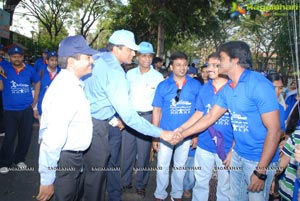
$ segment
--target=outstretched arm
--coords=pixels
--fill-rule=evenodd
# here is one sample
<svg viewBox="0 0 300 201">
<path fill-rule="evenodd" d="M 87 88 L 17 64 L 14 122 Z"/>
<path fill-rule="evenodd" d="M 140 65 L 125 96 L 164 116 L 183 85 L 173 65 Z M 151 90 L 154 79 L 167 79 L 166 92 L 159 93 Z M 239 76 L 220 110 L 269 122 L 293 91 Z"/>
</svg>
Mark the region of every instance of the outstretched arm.
<svg viewBox="0 0 300 201">
<path fill-rule="evenodd" d="M 183 139 L 189 136 L 203 131 L 206 129 L 221 117 L 227 110 L 217 105 L 214 105 L 208 114 L 204 115 L 201 119 L 197 121 L 191 126 L 182 131 L 182 139 Z"/>
</svg>

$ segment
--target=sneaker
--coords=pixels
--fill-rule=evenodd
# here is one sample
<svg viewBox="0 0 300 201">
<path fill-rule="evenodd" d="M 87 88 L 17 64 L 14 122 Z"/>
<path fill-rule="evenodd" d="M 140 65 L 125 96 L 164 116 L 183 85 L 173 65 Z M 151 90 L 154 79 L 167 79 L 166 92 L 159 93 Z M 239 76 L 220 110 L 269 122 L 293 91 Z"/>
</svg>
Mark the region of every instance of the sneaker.
<svg viewBox="0 0 300 201">
<path fill-rule="evenodd" d="M 26 169 L 27 167 L 27 166 L 24 162 L 20 162 L 15 165 L 20 169 Z"/>
<path fill-rule="evenodd" d="M 182 198 L 175 198 L 171 197 L 171 201 L 182 201 Z"/>
<path fill-rule="evenodd" d="M 8 167 L 1 167 L 0 169 L 0 173 L 3 174 L 7 174 L 9 171 Z"/>
<path fill-rule="evenodd" d="M 0 137 L 4 137 L 5 136 L 5 132 L 1 132 L 3 133 L 0 133 Z"/>
</svg>

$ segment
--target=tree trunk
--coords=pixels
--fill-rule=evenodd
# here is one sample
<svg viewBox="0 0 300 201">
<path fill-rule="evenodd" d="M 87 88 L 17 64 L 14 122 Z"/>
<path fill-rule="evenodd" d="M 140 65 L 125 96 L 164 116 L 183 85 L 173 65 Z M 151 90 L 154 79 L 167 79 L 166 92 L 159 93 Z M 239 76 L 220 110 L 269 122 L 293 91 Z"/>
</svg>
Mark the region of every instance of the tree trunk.
<svg viewBox="0 0 300 201">
<path fill-rule="evenodd" d="M 165 27 L 163 23 L 161 22 L 163 21 L 159 21 L 158 28 L 158 34 L 157 47 L 157 51 L 156 56 L 158 56 L 162 58 L 163 58 L 164 53 L 164 49 L 165 33 Z"/>
</svg>

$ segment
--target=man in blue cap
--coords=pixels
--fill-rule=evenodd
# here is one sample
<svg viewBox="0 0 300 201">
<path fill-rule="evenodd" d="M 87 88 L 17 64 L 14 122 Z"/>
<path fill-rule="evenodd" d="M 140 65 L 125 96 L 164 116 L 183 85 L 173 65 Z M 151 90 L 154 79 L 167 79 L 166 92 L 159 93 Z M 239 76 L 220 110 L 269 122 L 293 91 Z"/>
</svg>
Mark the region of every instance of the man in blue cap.
<svg viewBox="0 0 300 201">
<path fill-rule="evenodd" d="M 129 96 L 132 102 L 134 108 L 140 116 L 146 119 L 147 121 L 152 122 L 152 109 L 153 111 L 152 103 L 157 85 L 164 79 L 161 73 L 155 70 L 151 65 L 154 53 L 152 44 L 144 41 L 139 44 L 140 49 L 137 52 L 136 58 L 139 66 L 127 72 L 127 78 L 129 85 Z M 145 191 L 149 178 L 150 171 L 144 168 L 149 168 L 150 154 L 152 141 L 152 137 L 143 135 L 143 134 L 134 130 L 127 126 L 122 135 L 121 180 L 121 184 L 123 188 L 130 188 L 131 184 L 134 166 L 137 168 L 135 183 L 136 192 L 141 198 L 145 197 Z"/>
<path fill-rule="evenodd" d="M 51 83 L 61 70 L 59 66 L 58 68 L 58 55 L 56 51 L 49 51 L 46 58 L 47 66 L 47 67 L 42 69 L 38 72 L 40 77 L 40 86 L 36 87 L 35 89 L 38 94 L 38 98 L 37 107 L 34 111 L 34 117 L 40 120 L 40 117 L 42 113 L 42 101 L 45 94 Z"/>
<path fill-rule="evenodd" d="M 75 201 L 78 196 L 80 179 L 82 174 L 83 162 L 83 152 L 90 146 L 92 135 L 92 126 L 89 103 L 85 96 L 80 78 L 85 75 L 91 73 L 93 61 L 92 55 L 98 52 L 88 46 L 87 41 L 80 35 L 68 37 L 61 41 L 58 50 L 58 62 L 62 70 L 53 81 L 48 89 L 43 100 L 42 109 L 42 113 L 39 132 L 42 138 L 39 155 L 40 188 L 37 200 L 43 201 L 51 199 L 54 192 L 55 201 Z"/>
<path fill-rule="evenodd" d="M 32 83 L 37 84 L 39 83 L 39 78 L 32 66 L 24 63 L 24 52 L 22 48 L 17 46 L 12 46 L 8 51 L 10 62 L 6 65 L 1 65 L 0 88 L 2 92 L 3 107 L 4 109 L 5 135 L 0 152 L 0 173 L 4 174 L 9 172 L 8 167 L 14 163 L 19 169 L 26 169 L 25 159 L 31 142 L 33 118 L 33 108 L 35 105 L 38 97 L 34 95 L 35 99 L 33 99 L 31 87 L 32 87 Z M 16 135 L 18 135 L 18 143 L 16 149 L 14 147 Z"/>
<path fill-rule="evenodd" d="M 131 63 L 136 51 L 141 48 L 135 43 L 134 34 L 126 30 L 118 30 L 113 33 L 109 39 L 107 48 L 108 52 L 104 52 L 94 55 L 95 63 L 93 70 L 92 75 L 84 80 L 86 95 L 90 102 L 93 125 L 93 139 L 90 147 L 84 155 L 85 170 L 84 189 L 84 199 L 91 201 L 105 200 L 106 180 L 106 172 L 111 170 L 107 168 L 108 159 L 110 155 L 110 150 L 115 148 L 109 146 L 109 126 L 118 126 L 116 112 L 126 124 L 139 132 L 149 136 L 160 137 L 166 140 L 173 140 L 173 132 L 166 131 L 154 126 L 147 120 L 139 116 L 133 107 L 128 94 L 129 89 L 125 73 L 121 66 L 122 63 Z M 115 170 L 120 167 L 114 167 Z M 121 125 L 119 128 L 122 129 Z M 119 188 L 121 187 L 119 183 Z"/>
</svg>

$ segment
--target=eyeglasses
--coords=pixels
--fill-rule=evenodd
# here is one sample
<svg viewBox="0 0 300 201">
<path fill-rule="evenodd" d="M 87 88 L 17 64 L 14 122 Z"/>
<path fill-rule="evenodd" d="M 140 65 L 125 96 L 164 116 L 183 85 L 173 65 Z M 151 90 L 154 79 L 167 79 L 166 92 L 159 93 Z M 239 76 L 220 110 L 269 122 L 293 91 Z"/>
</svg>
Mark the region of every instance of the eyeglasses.
<svg viewBox="0 0 300 201">
<path fill-rule="evenodd" d="M 176 104 L 178 101 L 179 101 L 181 92 L 181 89 L 178 89 L 176 92 L 177 94 L 174 99 L 175 99 Z"/>
</svg>

